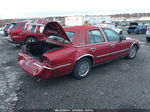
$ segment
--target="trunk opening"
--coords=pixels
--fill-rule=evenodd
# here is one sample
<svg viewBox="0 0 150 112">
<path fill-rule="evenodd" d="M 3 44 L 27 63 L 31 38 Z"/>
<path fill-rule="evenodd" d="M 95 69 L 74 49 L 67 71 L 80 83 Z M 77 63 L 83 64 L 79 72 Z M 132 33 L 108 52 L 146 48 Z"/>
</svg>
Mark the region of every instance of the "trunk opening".
<svg viewBox="0 0 150 112">
<path fill-rule="evenodd" d="M 138 27 L 129 27 L 130 30 L 134 30 Z"/>
<path fill-rule="evenodd" d="M 53 51 L 59 49 L 63 48 L 65 46 L 62 46 L 50 43 L 43 41 L 38 41 L 40 42 L 35 42 L 27 44 L 27 45 L 22 48 L 24 52 L 33 57 L 34 57 L 39 60 L 42 60 L 43 56 L 42 56 L 44 53 Z"/>
</svg>

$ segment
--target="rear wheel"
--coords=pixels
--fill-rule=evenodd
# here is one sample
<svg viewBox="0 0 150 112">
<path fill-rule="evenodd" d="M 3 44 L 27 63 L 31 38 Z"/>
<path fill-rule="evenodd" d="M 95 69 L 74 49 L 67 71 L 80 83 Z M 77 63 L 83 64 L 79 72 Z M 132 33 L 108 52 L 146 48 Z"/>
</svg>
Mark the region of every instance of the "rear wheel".
<svg viewBox="0 0 150 112">
<path fill-rule="evenodd" d="M 149 42 L 150 42 L 150 37 L 146 37 L 146 41 Z"/>
<path fill-rule="evenodd" d="M 88 76 L 88 75 L 91 70 L 91 61 L 87 58 L 83 58 L 79 60 L 76 64 L 73 71 L 73 76 L 78 79 L 82 79 Z"/>
<path fill-rule="evenodd" d="M 34 37 L 29 37 L 25 40 L 25 44 L 26 44 L 37 41 L 38 40 Z"/>
<path fill-rule="evenodd" d="M 136 57 L 137 51 L 138 49 L 136 45 L 133 45 L 130 49 L 127 57 L 128 59 L 132 59 Z"/>
</svg>

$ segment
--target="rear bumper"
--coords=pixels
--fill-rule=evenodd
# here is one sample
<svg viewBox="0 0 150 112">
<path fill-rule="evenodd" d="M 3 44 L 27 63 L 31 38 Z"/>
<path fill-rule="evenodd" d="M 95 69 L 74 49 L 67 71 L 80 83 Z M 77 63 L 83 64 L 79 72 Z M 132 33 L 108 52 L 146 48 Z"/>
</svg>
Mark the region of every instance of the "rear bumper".
<svg viewBox="0 0 150 112">
<path fill-rule="evenodd" d="M 43 77 L 47 78 L 47 77 L 44 72 L 48 71 L 44 68 L 44 67 L 42 63 L 35 59 L 34 59 L 31 57 L 25 54 L 19 53 L 18 60 L 18 65 L 26 72 L 31 76 L 36 76 Z M 49 74 L 51 74 L 51 72 L 49 69 Z"/>
<path fill-rule="evenodd" d="M 19 40 L 19 42 L 17 38 L 18 38 L 20 37 L 15 38 L 15 37 L 8 36 L 8 37 L 5 38 L 9 41 L 8 42 L 15 44 L 21 44 L 23 42 Z"/>
<path fill-rule="evenodd" d="M 134 30 L 127 30 L 128 33 L 136 33 L 136 31 Z"/>
<path fill-rule="evenodd" d="M 50 67 L 43 65 L 45 64 L 41 62 L 26 54 L 20 53 L 19 52 L 18 61 L 18 65 L 26 72 L 31 76 L 36 77 L 41 77 L 45 78 L 56 77 L 66 75 L 70 73 L 70 72 L 67 71 L 71 71 L 72 65 L 71 67 L 71 63 L 70 63 L 63 65 L 55 67 Z"/>
</svg>

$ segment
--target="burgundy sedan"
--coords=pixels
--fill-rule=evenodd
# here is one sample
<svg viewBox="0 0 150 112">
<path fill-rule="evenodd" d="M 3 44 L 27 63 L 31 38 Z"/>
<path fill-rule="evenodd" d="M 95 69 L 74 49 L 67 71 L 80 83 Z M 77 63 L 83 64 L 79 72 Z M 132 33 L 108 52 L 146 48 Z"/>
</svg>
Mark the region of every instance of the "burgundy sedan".
<svg viewBox="0 0 150 112">
<path fill-rule="evenodd" d="M 84 78 L 88 76 L 91 70 L 92 66 L 108 61 L 121 57 L 126 57 L 130 59 L 136 58 L 135 57 L 140 46 L 140 42 L 137 40 L 129 38 L 127 38 L 119 34 L 113 30 L 108 28 L 101 28 L 93 26 L 81 26 L 67 27 L 63 29 L 57 22 L 49 22 L 45 27 L 43 31 L 43 34 L 48 38 L 44 41 L 42 41 L 30 43 L 22 47 L 22 49 L 18 57 L 18 63 L 22 69 L 30 75 L 33 76 L 38 76 L 46 78 L 51 77 L 56 77 L 71 74 L 78 79 L 80 79 Z"/>
</svg>

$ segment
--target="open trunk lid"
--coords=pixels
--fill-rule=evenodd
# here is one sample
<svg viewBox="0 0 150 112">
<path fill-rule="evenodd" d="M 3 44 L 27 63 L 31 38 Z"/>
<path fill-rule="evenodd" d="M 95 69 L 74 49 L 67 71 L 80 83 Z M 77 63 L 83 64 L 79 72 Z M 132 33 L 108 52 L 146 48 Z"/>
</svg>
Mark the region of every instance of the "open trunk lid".
<svg viewBox="0 0 150 112">
<path fill-rule="evenodd" d="M 67 35 L 61 26 L 58 22 L 51 22 L 47 23 L 43 31 L 43 34 L 47 37 L 52 36 L 56 36 L 60 37 L 64 39 L 63 42 L 63 44 L 66 40 L 68 43 L 72 43 L 71 42 Z"/>
</svg>

